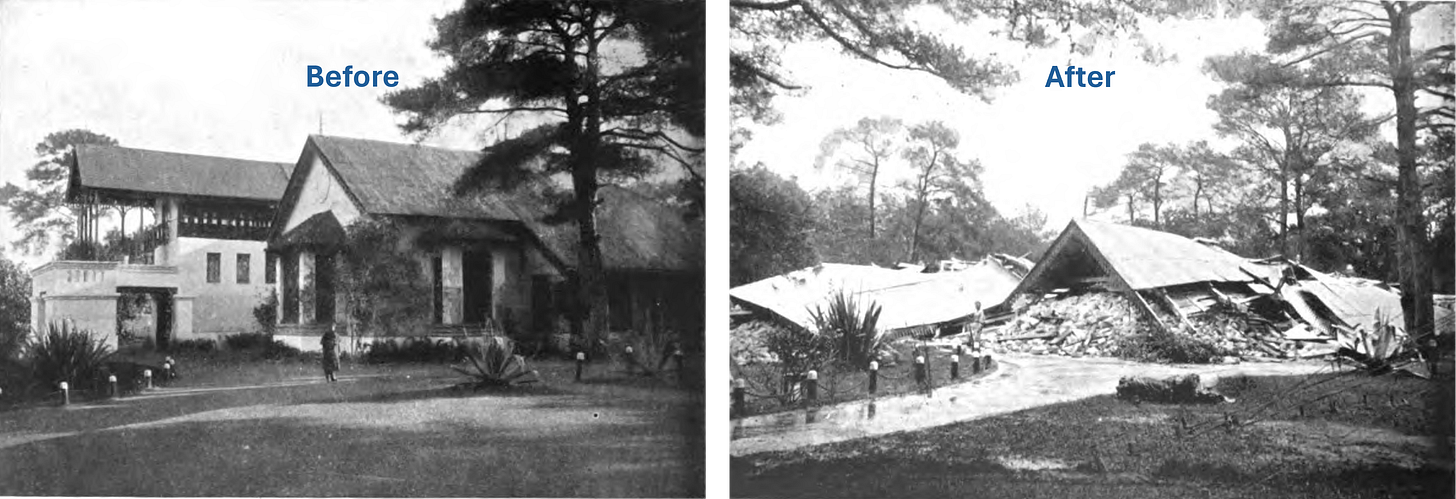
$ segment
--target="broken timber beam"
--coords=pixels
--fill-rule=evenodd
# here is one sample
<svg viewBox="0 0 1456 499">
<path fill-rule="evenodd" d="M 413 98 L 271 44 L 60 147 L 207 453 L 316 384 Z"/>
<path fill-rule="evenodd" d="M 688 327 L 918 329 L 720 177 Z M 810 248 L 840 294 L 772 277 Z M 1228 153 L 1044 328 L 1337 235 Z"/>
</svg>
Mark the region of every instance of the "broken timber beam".
<svg viewBox="0 0 1456 499">
<path fill-rule="evenodd" d="M 1144 299 L 1139 291 L 1135 290 L 1128 290 L 1129 298 L 1137 307 L 1140 312 L 1161 332 L 1165 333 L 1169 332 L 1167 328 L 1157 316 L 1145 299 Z"/>
</svg>

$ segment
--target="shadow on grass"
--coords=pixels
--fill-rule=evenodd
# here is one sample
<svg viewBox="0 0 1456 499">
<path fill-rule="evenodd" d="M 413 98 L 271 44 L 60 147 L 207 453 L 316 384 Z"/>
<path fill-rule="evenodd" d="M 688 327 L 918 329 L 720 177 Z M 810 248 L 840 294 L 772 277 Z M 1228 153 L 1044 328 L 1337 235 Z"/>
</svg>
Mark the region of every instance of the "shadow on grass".
<svg viewBox="0 0 1456 499">
<path fill-rule="evenodd" d="M 232 420 L 179 422 L 118 431 L 92 432 L 0 449 L 0 495 L 227 496 L 442 496 L 530 496 L 547 497 L 702 496 L 704 492 L 701 441 L 663 431 L 660 420 L 582 423 L 548 422 L 538 431 L 519 431 L 520 422 L 484 420 L 461 423 L 390 423 L 406 414 L 384 413 L 363 425 L 338 424 L 327 410 L 304 417 L 272 417 Z"/>
<path fill-rule="evenodd" d="M 1451 383 L 1342 375 L 1264 376 L 1238 380 L 1238 402 L 1207 406 L 1132 404 L 1107 395 L 1035 408 L 1010 414 L 927 429 L 731 459 L 730 480 L 733 496 L 813 497 L 954 496 L 1023 497 L 1054 496 L 1111 497 L 1286 497 L 1292 495 L 1355 497 L 1451 497 L 1452 469 L 1429 463 L 1450 461 Z M 1055 467 L 1008 470 L 998 460 L 1061 463 Z M 1279 423 L 1250 425 L 1251 420 Z"/>
</svg>

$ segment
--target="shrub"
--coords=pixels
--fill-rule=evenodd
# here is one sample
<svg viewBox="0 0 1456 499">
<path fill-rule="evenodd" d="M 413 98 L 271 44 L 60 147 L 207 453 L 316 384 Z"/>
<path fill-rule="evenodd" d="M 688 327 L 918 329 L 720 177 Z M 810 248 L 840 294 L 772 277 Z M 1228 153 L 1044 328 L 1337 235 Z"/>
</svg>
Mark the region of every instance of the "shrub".
<svg viewBox="0 0 1456 499">
<path fill-rule="evenodd" d="M 465 358 L 470 362 L 466 367 L 450 366 L 456 371 L 466 375 L 472 379 L 468 384 L 476 388 L 509 387 L 529 383 L 539 382 L 539 377 L 535 371 L 529 370 L 523 357 L 514 353 L 514 344 L 509 338 L 502 336 L 492 336 L 465 343 Z"/>
<path fill-rule="evenodd" d="M 834 354 L 834 340 L 827 335 L 797 327 L 771 328 L 763 337 L 763 345 L 780 363 L 783 373 L 801 373 L 813 368 L 819 368 L 831 360 Z"/>
<path fill-rule="evenodd" d="M 224 345 L 231 350 L 246 350 L 261 347 L 272 343 L 272 336 L 265 333 L 253 332 L 228 335 L 223 338 Z"/>
<path fill-rule="evenodd" d="M 367 346 L 364 358 L 368 363 L 416 362 L 451 362 L 460 360 L 463 356 L 459 348 L 453 343 L 442 339 L 432 341 L 428 338 L 414 337 L 406 340 L 402 343 L 393 340 L 377 341 Z"/>
<path fill-rule="evenodd" d="M 1160 328 L 1144 327 L 1136 333 L 1119 338 L 1116 349 L 1120 357 L 1144 361 L 1180 363 L 1212 363 L 1221 358 L 1235 353 L 1220 347 L 1214 342 L 1201 339 L 1183 330 L 1168 330 Z"/>
<path fill-rule="evenodd" d="M 99 337 L 90 331 L 77 328 L 69 323 L 49 325 L 47 333 L 43 335 L 30 347 L 28 354 L 33 380 L 43 385 L 53 385 L 61 381 L 67 381 L 76 389 L 95 387 L 107 359 L 112 353 L 110 347 L 104 344 Z"/>
<path fill-rule="evenodd" d="M 274 333 L 277 323 L 278 297 L 276 291 L 270 289 L 266 296 L 253 308 L 252 313 L 262 332 L 266 334 Z"/>
<path fill-rule="evenodd" d="M 205 353 L 215 351 L 217 345 L 215 341 L 211 339 L 200 338 L 171 342 L 169 351 L 174 353 L 181 352 L 200 352 Z"/>
<path fill-rule="evenodd" d="M 298 358 L 302 355 L 302 351 L 285 343 L 280 340 L 273 340 L 265 342 L 262 354 L 263 358 L 270 360 L 278 360 Z"/>
<path fill-rule="evenodd" d="M 884 339 L 876 327 L 882 309 L 872 301 L 862 309 L 860 304 L 849 291 L 840 290 L 831 296 L 827 307 L 817 306 L 809 312 L 820 334 L 826 335 L 834 340 L 837 360 L 859 368 L 867 368 L 868 364 L 885 345 Z"/>
</svg>

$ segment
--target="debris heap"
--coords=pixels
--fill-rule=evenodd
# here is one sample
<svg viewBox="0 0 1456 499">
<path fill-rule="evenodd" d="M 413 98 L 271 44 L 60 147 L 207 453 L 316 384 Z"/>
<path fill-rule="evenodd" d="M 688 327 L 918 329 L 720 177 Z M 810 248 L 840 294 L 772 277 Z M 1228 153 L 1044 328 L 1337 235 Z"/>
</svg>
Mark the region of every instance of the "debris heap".
<svg viewBox="0 0 1456 499">
<path fill-rule="evenodd" d="M 1155 326 L 1129 297 L 1114 292 L 1087 292 L 1044 299 L 1033 302 L 994 336 L 999 349 L 1004 351 L 1075 356 L 1118 356 L 1120 349 L 1130 337 L 1150 331 Z M 1237 305 L 1222 303 L 1201 313 L 1180 317 L 1162 307 L 1150 304 L 1150 309 L 1168 330 L 1214 346 L 1228 355 L 1245 359 L 1258 358 L 1282 358 L 1294 356 L 1294 342 L 1285 339 L 1276 323 Z"/>
</svg>

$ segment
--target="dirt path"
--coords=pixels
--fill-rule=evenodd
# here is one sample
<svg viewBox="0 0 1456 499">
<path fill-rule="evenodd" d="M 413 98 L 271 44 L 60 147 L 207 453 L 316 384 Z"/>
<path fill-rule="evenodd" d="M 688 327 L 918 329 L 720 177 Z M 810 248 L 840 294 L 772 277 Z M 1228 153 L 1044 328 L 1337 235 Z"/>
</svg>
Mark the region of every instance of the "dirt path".
<svg viewBox="0 0 1456 499">
<path fill-rule="evenodd" d="M 991 376 L 967 383 L 936 389 L 932 394 L 905 395 L 850 402 L 807 410 L 742 418 L 732 422 L 731 454 L 735 456 L 790 449 L 910 430 L 915 430 L 1013 412 L 1035 407 L 1113 393 L 1120 378 L 1131 375 L 1158 376 L 1197 373 L 1210 385 L 1217 377 L 1241 374 L 1257 375 L 1306 374 L 1329 370 L 1328 364 L 1319 362 L 1249 363 L 1226 365 L 1172 365 L 1146 364 L 1100 358 L 1076 358 L 1008 354 L 998 358 L 999 371 Z"/>
</svg>

